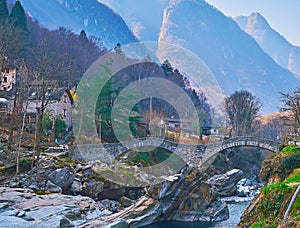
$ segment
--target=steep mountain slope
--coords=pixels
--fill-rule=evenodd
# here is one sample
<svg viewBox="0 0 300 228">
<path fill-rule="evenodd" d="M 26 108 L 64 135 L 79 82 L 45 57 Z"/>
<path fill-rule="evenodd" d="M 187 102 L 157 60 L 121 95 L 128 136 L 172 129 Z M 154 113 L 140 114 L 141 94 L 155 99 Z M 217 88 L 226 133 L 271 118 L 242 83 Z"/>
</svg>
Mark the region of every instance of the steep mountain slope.
<svg viewBox="0 0 300 228">
<path fill-rule="evenodd" d="M 300 82 L 292 73 L 276 64 L 259 46 L 253 38 L 241 30 L 237 24 L 231 19 L 225 16 L 220 12 L 202 0 L 173 0 L 169 5 L 164 12 L 163 24 L 161 30 L 159 40 L 161 42 L 168 42 L 179 45 L 190 50 L 198 55 L 208 66 L 218 81 L 225 94 L 227 95 L 239 89 L 248 89 L 259 97 L 264 103 L 263 112 L 271 112 L 277 110 L 279 103 L 279 91 L 289 91 Z"/>
<path fill-rule="evenodd" d="M 277 32 L 272 29 L 264 17 L 258 13 L 253 13 L 248 16 L 241 16 L 234 18 L 240 27 L 242 29 L 249 34 L 256 40 L 263 50 L 273 58 L 278 64 L 296 74 L 300 77 L 300 47 L 294 46 L 290 43 L 282 36 Z"/>
<path fill-rule="evenodd" d="M 50 29 L 55 29 L 62 26 L 66 27 L 77 33 L 78 33 L 83 29 L 85 29 L 88 35 L 92 35 L 96 37 L 101 38 L 105 46 L 112 49 L 117 43 L 126 44 L 137 41 L 136 37 L 133 34 L 121 17 L 105 5 L 102 4 L 95 0 L 22 0 L 21 1 L 26 11 L 41 24 Z"/>
<path fill-rule="evenodd" d="M 166 7 L 169 1 L 167 0 L 97 0 L 100 2 L 107 5 L 119 14 L 120 14 L 127 24 L 138 38 L 143 41 L 157 41 L 161 25 L 162 25 L 163 13 L 164 8 Z"/>
</svg>

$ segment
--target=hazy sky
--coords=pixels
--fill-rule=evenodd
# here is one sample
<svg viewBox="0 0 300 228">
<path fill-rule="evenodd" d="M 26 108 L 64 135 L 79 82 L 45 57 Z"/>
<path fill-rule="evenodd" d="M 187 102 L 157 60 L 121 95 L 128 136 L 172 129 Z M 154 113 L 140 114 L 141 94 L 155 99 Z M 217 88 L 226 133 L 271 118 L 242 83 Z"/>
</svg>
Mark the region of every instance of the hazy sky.
<svg viewBox="0 0 300 228">
<path fill-rule="evenodd" d="M 258 12 L 264 16 L 271 26 L 274 29 L 286 38 L 290 42 L 295 45 L 300 46 L 300 0 L 205 0 L 209 3 L 217 8 L 225 14 L 225 15 L 233 17 L 243 15 L 248 15 L 254 12 Z"/>
</svg>

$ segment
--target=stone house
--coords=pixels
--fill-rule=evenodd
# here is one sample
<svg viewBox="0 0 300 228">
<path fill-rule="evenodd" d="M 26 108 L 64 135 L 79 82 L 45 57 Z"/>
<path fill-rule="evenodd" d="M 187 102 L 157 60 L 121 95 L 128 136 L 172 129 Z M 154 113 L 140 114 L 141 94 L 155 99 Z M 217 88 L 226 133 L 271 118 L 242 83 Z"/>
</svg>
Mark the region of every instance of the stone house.
<svg viewBox="0 0 300 228">
<path fill-rule="evenodd" d="M 16 74 L 17 70 L 16 68 L 11 66 L 8 66 L 2 69 L 1 68 L 0 77 L 0 91 L 8 91 L 12 90 L 13 86 L 16 82 Z"/>
<path fill-rule="evenodd" d="M 52 117 L 58 117 L 66 122 L 67 125 L 70 126 L 72 125 L 72 108 L 74 101 L 69 89 L 65 87 L 60 87 L 58 88 L 52 88 L 47 90 L 45 94 L 45 96 L 46 110 L 50 112 Z M 29 115 L 30 114 L 36 113 L 37 109 L 41 107 L 42 103 L 42 95 L 40 91 L 33 89 L 32 88 L 29 94 L 29 101 L 28 106 L 26 111 Z"/>
<path fill-rule="evenodd" d="M 66 87 L 58 87 L 58 81 L 52 81 L 47 84 L 45 84 L 49 82 L 45 81 L 43 85 L 46 89 L 44 89 L 45 95 L 44 105 L 46 103 L 46 111 L 49 111 L 52 117 L 56 117 L 64 120 L 69 127 L 72 125 L 72 108 L 74 101 L 70 90 Z M 31 89 L 22 92 L 24 95 L 19 97 L 17 104 L 17 112 L 20 116 L 25 110 L 27 119 L 26 123 L 33 124 L 36 122 L 36 115 L 37 109 L 41 107 L 42 103 L 42 92 L 43 90 L 38 81 L 34 80 L 29 87 Z M 10 91 L 6 91 L 3 95 L 3 99 L 6 99 L 10 102 L 7 106 L 8 110 L 12 111 L 13 107 L 15 93 L 15 89 L 11 89 Z M 3 105 L 1 106 L 5 105 L 2 101 Z"/>
</svg>

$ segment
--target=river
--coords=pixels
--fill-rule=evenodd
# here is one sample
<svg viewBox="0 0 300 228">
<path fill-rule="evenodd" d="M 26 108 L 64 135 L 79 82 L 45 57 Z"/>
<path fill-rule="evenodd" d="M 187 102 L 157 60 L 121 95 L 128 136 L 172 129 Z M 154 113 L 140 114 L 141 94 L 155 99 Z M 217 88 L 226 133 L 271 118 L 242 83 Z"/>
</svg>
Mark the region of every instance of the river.
<svg viewBox="0 0 300 228">
<path fill-rule="evenodd" d="M 247 202 L 229 203 L 228 202 L 229 212 L 230 217 L 228 220 L 220 222 L 212 222 L 214 223 L 206 222 L 161 222 L 153 224 L 148 226 L 143 226 L 146 228 L 209 228 L 213 227 L 224 228 L 234 228 L 239 222 L 242 214 L 248 205 L 249 205 L 250 201 L 245 201 Z"/>
</svg>

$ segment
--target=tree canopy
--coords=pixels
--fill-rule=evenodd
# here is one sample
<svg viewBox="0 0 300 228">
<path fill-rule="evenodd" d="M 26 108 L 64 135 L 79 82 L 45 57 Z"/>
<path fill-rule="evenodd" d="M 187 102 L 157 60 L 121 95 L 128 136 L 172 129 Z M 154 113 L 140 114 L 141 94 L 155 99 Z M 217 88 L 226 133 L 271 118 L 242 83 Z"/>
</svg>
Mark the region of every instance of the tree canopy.
<svg viewBox="0 0 300 228">
<path fill-rule="evenodd" d="M 7 6 L 7 4 L 6 0 L 0 0 L 0 23 L 3 23 L 8 18 L 9 14 Z"/>
<path fill-rule="evenodd" d="M 27 31 L 27 21 L 25 12 L 23 7 L 20 1 L 16 1 L 15 5 L 13 7 L 9 16 L 14 26 L 18 28 L 24 30 L 22 31 Z"/>
<path fill-rule="evenodd" d="M 232 128 L 233 132 L 232 132 L 234 136 L 246 136 L 250 134 L 253 129 L 252 128 L 253 121 L 258 115 L 262 104 L 258 97 L 257 97 L 250 92 L 246 90 L 240 90 L 242 91 L 237 91 L 232 94 L 228 97 L 225 98 L 225 103 L 226 111 L 228 115 Z"/>
</svg>

